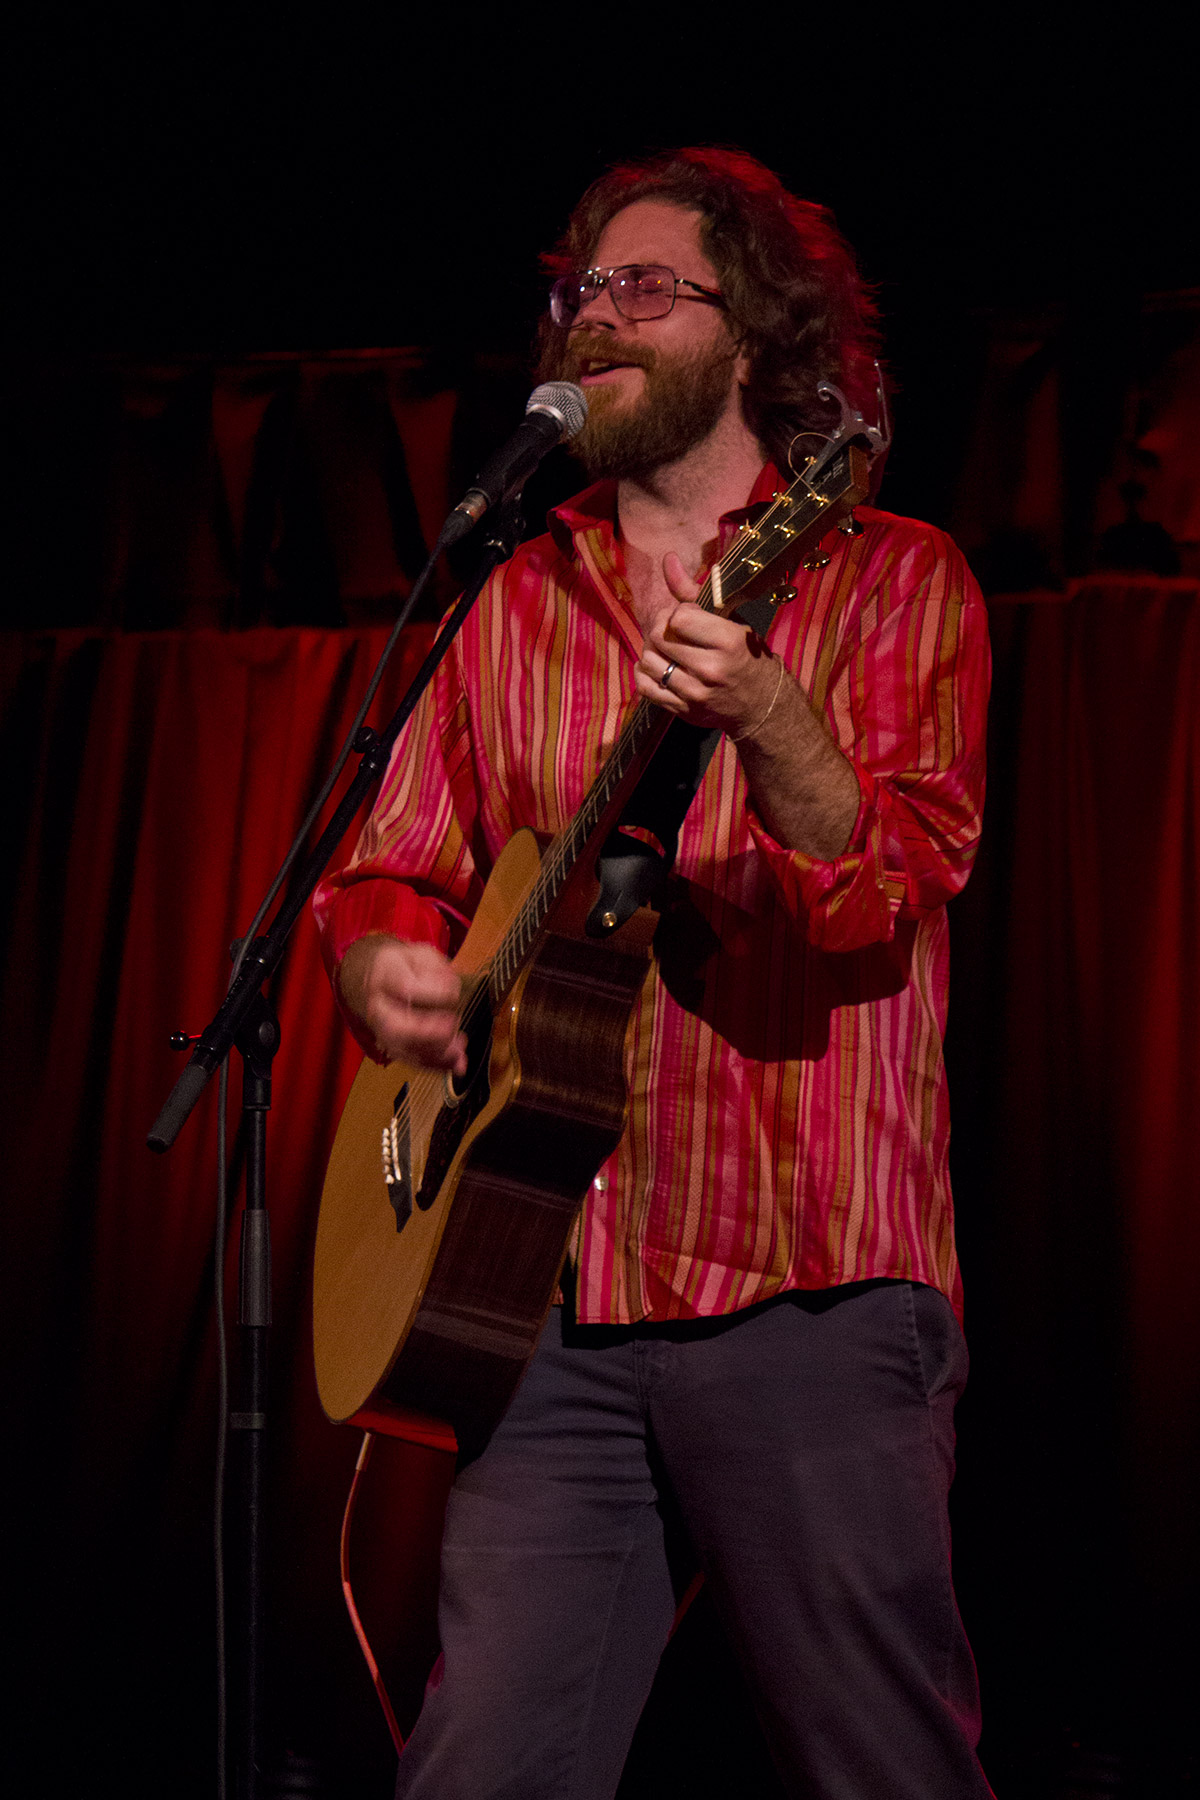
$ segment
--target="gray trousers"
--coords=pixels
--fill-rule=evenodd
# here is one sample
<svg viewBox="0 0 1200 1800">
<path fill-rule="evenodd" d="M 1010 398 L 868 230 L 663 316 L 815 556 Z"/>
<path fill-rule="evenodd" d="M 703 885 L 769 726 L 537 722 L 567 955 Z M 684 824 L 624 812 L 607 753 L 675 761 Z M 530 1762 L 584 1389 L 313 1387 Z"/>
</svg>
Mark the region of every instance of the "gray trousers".
<svg viewBox="0 0 1200 1800">
<path fill-rule="evenodd" d="M 978 1700 L 974 1666 L 952 1591 L 946 1499 L 953 1472 L 953 1408 L 966 1376 L 965 1344 L 947 1301 L 931 1288 L 890 1280 L 779 1298 L 724 1319 L 631 1328 L 580 1327 L 556 1307 L 514 1403 L 486 1450 L 458 1474 L 447 1511 L 439 1618 L 444 1655 L 400 1764 L 397 1796 L 421 1800 L 611 1800 L 677 1605 L 665 1550 L 664 1510 L 677 1511 L 750 1688 L 786 1792 L 810 1800 L 980 1800 L 991 1792 L 976 1759 Z"/>
</svg>

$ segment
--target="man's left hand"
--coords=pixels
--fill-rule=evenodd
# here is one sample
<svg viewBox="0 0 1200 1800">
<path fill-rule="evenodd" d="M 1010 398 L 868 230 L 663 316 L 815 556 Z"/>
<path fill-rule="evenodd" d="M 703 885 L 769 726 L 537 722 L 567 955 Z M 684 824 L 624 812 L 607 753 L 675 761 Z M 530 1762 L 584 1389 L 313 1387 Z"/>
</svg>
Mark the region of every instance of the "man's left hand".
<svg viewBox="0 0 1200 1800">
<path fill-rule="evenodd" d="M 758 814 L 779 844 L 828 861 L 845 851 L 860 805 L 859 778 L 798 685 L 753 630 L 707 612 L 694 603 L 700 587 L 689 579 L 677 555 L 664 557 L 664 576 L 675 602 L 666 604 L 647 630 L 635 677 L 638 691 L 648 700 L 702 728 L 721 727 L 736 743 Z"/>
<path fill-rule="evenodd" d="M 716 726 L 736 737 L 766 713 L 779 681 L 778 663 L 763 641 L 744 624 L 705 611 L 694 603 L 701 587 L 689 578 L 679 556 L 668 554 L 662 568 L 675 602 L 664 607 L 647 630 L 635 675 L 638 691 L 648 700 L 706 730 Z M 670 669 L 666 687 L 662 677 Z"/>
</svg>

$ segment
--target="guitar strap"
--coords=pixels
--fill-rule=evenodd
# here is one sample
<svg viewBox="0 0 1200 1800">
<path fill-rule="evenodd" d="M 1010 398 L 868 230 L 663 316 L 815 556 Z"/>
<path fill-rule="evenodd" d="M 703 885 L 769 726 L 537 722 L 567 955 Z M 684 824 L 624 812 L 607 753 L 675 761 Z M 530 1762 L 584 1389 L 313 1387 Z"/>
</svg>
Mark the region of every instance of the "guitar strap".
<svg viewBox="0 0 1200 1800">
<path fill-rule="evenodd" d="M 598 859 L 599 893 L 585 925 L 590 936 L 605 937 L 658 895 L 675 860 L 679 830 L 722 735 L 719 729 L 705 730 L 675 718 L 652 757 Z M 732 610 L 761 637 L 765 636 L 776 610 L 770 595 L 761 595 Z"/>
</svg>

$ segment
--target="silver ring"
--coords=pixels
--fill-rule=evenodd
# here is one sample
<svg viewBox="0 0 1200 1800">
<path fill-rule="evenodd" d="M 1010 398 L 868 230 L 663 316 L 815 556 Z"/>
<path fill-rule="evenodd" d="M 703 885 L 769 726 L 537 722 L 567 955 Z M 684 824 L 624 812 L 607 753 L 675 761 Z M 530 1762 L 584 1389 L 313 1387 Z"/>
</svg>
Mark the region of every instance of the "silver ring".
<svg viewBox="0 0 1200 1800">
<path fill-rule="evenodd" d="M 671 678 L 676 671 L 678 666 L 675 661 L 669 662 L 660 679 L 660 685 L 664 688 L 668 688 L 670 683 Z"/>
</svg>

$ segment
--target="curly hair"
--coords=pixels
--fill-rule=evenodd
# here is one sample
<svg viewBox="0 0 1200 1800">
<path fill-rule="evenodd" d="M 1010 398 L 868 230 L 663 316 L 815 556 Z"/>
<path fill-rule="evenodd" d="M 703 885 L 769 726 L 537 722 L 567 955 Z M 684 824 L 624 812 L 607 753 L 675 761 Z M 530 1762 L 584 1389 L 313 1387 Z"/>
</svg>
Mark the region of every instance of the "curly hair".
<svg viewBox="0 0 1200 1800">
<path fill-rule="evenodd" d="M 545 270 L 555 276 L 588 267 L 604 227 L 619 212 L 637 200 L 658 199 L 701 214 L 701 242 L 719 277 L 733 327 L 749 353 L 751 372 L 743 400 L 747 423 L 781 467 L 786 463 L 788 446 L 798 432 L 828 429 L 831 408 L 815 391 L 822 378 L 836 383 L 858 407 L 868 402 L 875 385 L 874 364 L 878 346 L 877 310 L 851 250 L 826 207 L 792 196 L 776 175 L 750 155 L 734 148 L 703 146 L 666 151 L 610 169 L 586 189 L 555 249 L 541 258 Z M 539 329 L 539 362 L 544 375 L 558 372 L 567 333 L 544 318 Z"/>
</svg>

